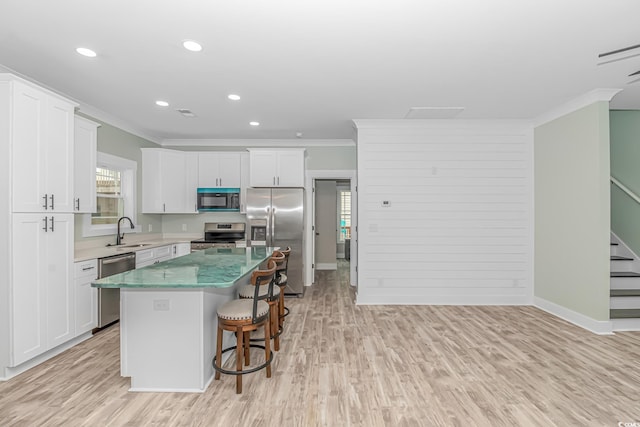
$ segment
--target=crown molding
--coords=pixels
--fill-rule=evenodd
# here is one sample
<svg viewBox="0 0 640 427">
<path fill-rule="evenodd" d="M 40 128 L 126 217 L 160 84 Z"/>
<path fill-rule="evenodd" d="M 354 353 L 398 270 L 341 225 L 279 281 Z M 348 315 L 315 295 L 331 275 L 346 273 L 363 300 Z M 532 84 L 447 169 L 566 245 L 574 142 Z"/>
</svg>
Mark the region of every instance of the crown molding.
<svg viewBox="0 0 640 427">
<path fill-rule="evenodd" d="M 314 147 L 318 146 L 323 147 L 350 146 L 355 146 L 355 141 L 348 139 L 164 139 L 159 144 L 164 147 Z"/>
<path fill-rule="evenodd" d="M 534 127 L 537 127 L 588 106 L 597 102 L 604 101 L 608 102 L 618 93 L 623 89 L 615 88 L 599 88 L 586 93 L 539 116 L 533 119 L 533 123 Z"/>
</svg>

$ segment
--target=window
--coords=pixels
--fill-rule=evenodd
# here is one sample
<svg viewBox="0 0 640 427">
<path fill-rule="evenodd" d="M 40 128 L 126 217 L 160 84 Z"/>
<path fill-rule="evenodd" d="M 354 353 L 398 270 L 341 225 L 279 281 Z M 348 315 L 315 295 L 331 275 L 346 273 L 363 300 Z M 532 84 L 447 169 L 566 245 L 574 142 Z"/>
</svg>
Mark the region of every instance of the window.
<svg viewBox="0 0 640 427">
<path fill-rule="evenodd" d="M 338 194 L 339 196 L 339 222 L 340 226 L 339 229 L 338 242 L 343 242 L 347 239 L 351 239 L 351 191 L 347 190 L 339 190 Z"/>
<path fill-rule="evenodd" d="M 97 156 L 96 175 L 96 199 L 97 209 L 95 213 L 85 215 L 83 222 L 83 237 L 113 234 L 116 232 L 118 218 L 126 215 L 136 222 L 136 199 L 135 195 L 137 163 L 134 161 L 99 152 Z M 123 229 L 127 230 L 128 223 L 122 223 Z"/>
<path fill-rule="evenodd" d="M 97 212 L 91 214 L 91 225 L 102 224 L 115 224 L 120 217 L 124 215 L 125 198 L 123 197 L 122 186 L 122 177 L 123 173 L 119 170 L 106 167 L 96 167 L 96 182 Z"/>
</svg>

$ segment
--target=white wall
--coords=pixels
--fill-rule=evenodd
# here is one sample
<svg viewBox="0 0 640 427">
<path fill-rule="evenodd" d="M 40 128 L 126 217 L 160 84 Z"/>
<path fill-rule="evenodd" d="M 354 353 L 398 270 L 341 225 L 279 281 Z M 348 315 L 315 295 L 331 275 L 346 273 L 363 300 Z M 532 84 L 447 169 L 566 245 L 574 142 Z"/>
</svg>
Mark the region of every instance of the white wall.
<svg viewBox="0 0 640 427">
<path fill-rule="evenodd" d="M 532 300 L 532 125 L 518 121 L 414 121 L 355 120 L 358 130 L 357 150 L 359 234 L 357 302 L 363 304 L 530 304 Z M 390 201 L 390 207 L 382 207 L 383 201 Z"/>
</svg>

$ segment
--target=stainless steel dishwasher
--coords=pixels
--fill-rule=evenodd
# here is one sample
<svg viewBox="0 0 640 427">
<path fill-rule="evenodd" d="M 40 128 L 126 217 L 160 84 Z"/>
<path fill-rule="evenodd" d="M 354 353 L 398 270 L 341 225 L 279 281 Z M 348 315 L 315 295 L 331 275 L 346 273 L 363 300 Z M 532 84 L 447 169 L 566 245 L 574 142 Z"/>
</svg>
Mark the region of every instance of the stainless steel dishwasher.
<svg viewBox="0 0 640 427">
<path fill-rule="evenodd" d="M 120 289 L 98 288 L 98 328 L 102 328 L 118 320 L 120 316 Z M 98 278 L 102 278 L 127 271 L 135 269 L 135 253 L 131 252 L 98 259 Z"/>
</svg>

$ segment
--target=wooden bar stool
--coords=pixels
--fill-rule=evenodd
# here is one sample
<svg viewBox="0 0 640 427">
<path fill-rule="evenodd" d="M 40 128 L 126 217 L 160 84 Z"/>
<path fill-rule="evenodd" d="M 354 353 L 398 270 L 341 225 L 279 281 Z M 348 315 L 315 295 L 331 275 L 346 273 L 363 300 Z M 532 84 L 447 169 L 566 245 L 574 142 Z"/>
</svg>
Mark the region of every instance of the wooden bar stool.
<svg viewBox="0 0 640 427">
<path fill-rule="evenodd" d="M 285 259 L 281 262 L 277 264 L 275 281 L 280 290 L 281 300 L 280 298 L 281 303 L 279 309 L 279 328 L 282 329 L 284 324 L 284 318 L 289 315 L 289 308 L 285 306 L 284 299 L 285 289 L 287 285 L 287 275 L 289 256 L 291 252 L 291 248 L 287 247 L 286 249 L 279 251 L 284 255 Z"/>
<path fill-rule="evenodd" d="M 267 270 L 257 270 L 252 273 L 252 281 L 255 274 L 255 281 L 259 285 L 253 286 L 254 294 L 252 299 L 239 299 L 228 302 L 218 309 L 217 314 L 218 319 L 216 355 L 213 360 L 213 367 L 216 371 L 214 379 L 219 380 L 221 373 L 232 375 L 236 375 L 236 393 L 242 393 L 242 375 L 254 372 L 266 368 L 266 377 L 271 378 L 271 363 L 273 359 L 273 354 L 270 348 L 271 324 L 270 306 L 265 300 L 260 298 L 259 293 L 261 284 L 266 283 L 268 287 L 273 288 L 276 264 L 272 262 Z M 265 362 L 255 367 L 243 370 L 243 358 L 245 366 L 250 366 L 250 347 L 265 349 Z M 236 371 L 222 368 L 222 353 L 236 349 Z M 236 336 L 236 346 L 222 349 L 223 330 L 234 332 Z M 249 333 L 260 328 L 264 327 L 264 346 L 250 343 Z M 272 294 L 272 290 L 267 290 L 267 294 Z"/>
<path fill-rule="evenodd" d="M 269 308 L 271 338 L 274 340 L 274 350 L 279 351 L 280 344 L 279 311 L 279 304 L 281 297 L 280 287 L 275 286 L 275 273 L 277 269 L 276 260 L 283 260 L 285 256 L 274 250 L 273 256 L 268 260 L 268 270 L 257 270 L 253 272 L 250 281 L 251 284 L 239 287 L 239 298 L 244 299 L 255 298 L 255 294 L 259 299 L 267 301 Z M 265 271 L 272 271 L 271 277 L 272 279 L 270 283 L 266 283 L 262 278 Z M 252 341 L 261 341 L 261 338 L 253 338 Z"/>
</svg>

